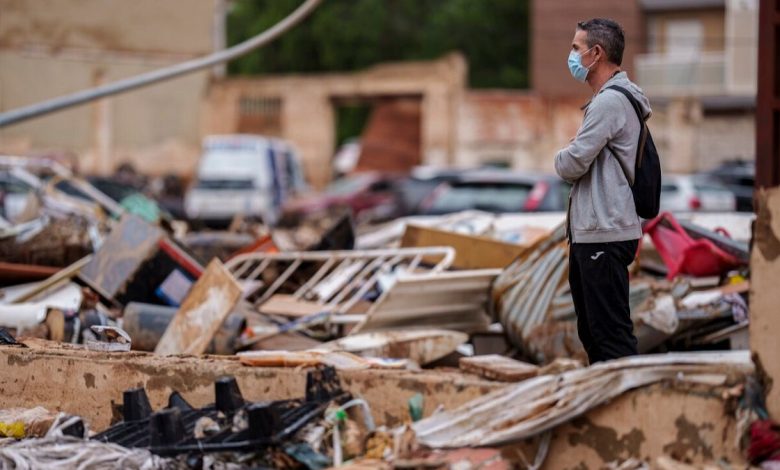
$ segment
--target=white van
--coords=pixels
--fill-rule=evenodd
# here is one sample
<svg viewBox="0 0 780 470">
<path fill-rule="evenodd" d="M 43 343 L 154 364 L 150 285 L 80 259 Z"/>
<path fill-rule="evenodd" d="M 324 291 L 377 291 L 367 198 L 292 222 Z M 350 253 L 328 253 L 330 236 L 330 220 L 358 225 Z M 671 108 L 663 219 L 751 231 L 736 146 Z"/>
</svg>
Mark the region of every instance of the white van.
<svg viewBox="0 0 780 470">
<path fill-rule="evenodd" d="M 297 153 L 290 143 L 280 139 L 251 135 L 218 135 L 205 137 L 203 144 L 203 151 L 197 172 L 196 180 L 186 194 L 184 203 L 186 215 L 190 219 L 213 223 L 227 223 L 238 213 L 250 217 L 259 217 L 268 224 L 273 224 L 277 221 L 280 208 L 287 198 L 306 189 Z"/>
</svg>

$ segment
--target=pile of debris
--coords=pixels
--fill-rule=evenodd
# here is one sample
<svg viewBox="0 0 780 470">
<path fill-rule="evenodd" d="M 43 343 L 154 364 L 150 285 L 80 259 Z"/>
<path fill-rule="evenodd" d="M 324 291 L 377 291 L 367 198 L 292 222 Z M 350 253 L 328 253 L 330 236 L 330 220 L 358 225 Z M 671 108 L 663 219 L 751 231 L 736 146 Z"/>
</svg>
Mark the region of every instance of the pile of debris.
<svg viewBox="0 0 780 470">
<path fill-rule="evenodd" d="M 238 219 L 226 232 L 189 232 L 186 225 L 151 216 L 137 204 L 124 207 L 60 167 L 45 181 L 18 165 L 14 173 L 39 188 L 21 216 L 0 226 L 1 274 L 7 287 L 0 291 L 0 325 L 22 341 L 29 336 L 82 345 L 88 349 L 117 355 L 132 349 L 164 355 L 236 354 L 242 365 L 257 367 L 321 367 L 331 386 L 306 390 L 306 398 L 280 402 L 246 403 L 233 380 L 217 382 L 215 405 L 197 409 L 173 394 L 166 409 L 153 413 L 141 390 L 126 392 L 122 423 L 91 437 L 93 443 L 110 443 L 112 449 L 145 449 L 142 453 L 121 457 L 153 466 L 183 454 L 186 466 L 211 468 L 229 453 L 242 464 L 292 468 L 291 460 L 312 469 L 366 456 L 381 460 L 399 459 L 405 431 L 416 435 L 415 442 L 432 448 L 498 445 L 537 436 L 626 390 L 677 377 L 681 370 L 695 378 L 721 374 L 726 363 L 729 377 L 751 375 L 753 364 L 745 353 L 692 355 L 688 351 L 746 349 L 749 280 L 748 243 L 687 220 L 679 221 L 667 213 L 645 224 L 646 236 L 632 270 L 631 309 L 642 353 L 678 351 L 687 353 L 629 359 L 583 368 L 585 355 L 576 333 L 575 313 L 567 281 L 568 249 L 562 214 L 502 216 L 470 212 L 441 217 L 401 219 L 378 227 L 354 227 L 348 213 L 298 227 L 267 227 Z M 398 434 L 372 426 L 369 405 L 344 393 L 336 383 L 336 371 L 382 368 L 414 370 L 447 366 L 494 381 L 517 383 L 459 409 L 431 416 Z M 0 447 L 0 462 L 25 448 L 21 443 Z M 89 196 L 86 200 L 57 189 L 62 180 Z M 526 403 L 508 415 L 499 409 L 509 400 Z M 83 438 L 83 431 L 69 434 L 74 439 Z"/>
</svg>

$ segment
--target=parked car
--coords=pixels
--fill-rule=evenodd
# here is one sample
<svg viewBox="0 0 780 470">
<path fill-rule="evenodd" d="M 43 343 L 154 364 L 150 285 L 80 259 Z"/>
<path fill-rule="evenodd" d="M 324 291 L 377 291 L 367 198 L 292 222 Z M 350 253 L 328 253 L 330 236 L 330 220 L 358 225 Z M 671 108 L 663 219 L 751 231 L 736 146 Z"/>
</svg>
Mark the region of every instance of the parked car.
<svg viewBox="0 0 780 470">
<path fill-rule="evenodd" d="M 664 174 L 662 178 L 660 207 L 662 211 L 680 212 L 695 211 L 715 211 L 728 212 L 736 210 L 736 198 L 727 188 L 714 179 L 701 175 L 670 175 Z"/>
<path fill-rule="evenodd" d="M 205 137 L 203 145 L 203 151 L 197 172 L 196 180 L 185 195 L 184 208 L 188 218 L 208 223 L 221 224 L 228 222 L 238 213 L 249 217 L 257 217 L 270 224 L 277 222 L 283 204 L 293 195 L 306 189 L 297 153 L 291 144 L 283 140 L 251 135 L 221 135 Z"/>
<path fill-rule="evenodd" d="M 554 175 L 543 175 L 491 170 L 478 170 L 471 172 L 467 172 L 456 180 L 443 183 L 423 202 L 420 213 L 427 215 L 437 215 L 469 210 L 479 210 L 496 213 L 547 211 L 566 211 L 570 185 Z"/>
<path fill-rule="evenodd" d="M 361 222 L 376 222 L 388 220 L 403 215 L 402 203 L 400 193 L 401 176 L 384 174 L 376 172 L 366 172 L 352 175 L 338 179 L 332 183 L 321 193 L 294 199 L 285 204 L 282 217 L 286 221 L 308 216 L 341 208 L 350 210 L 356 221 Z"/>
<path fill-rule="evenodd" d="M 744 160 L 734 160 L 725 162 L 705 174 L 720 182 L 736 196 L 736 210 L 751 212 L 753 211 L 753 199 L 755 183 L 755 162 Z"/>
<path fill-rule="evenodd" d="M 465 170 L 449 169 L 443 169 L 424 167 L 418 167 L 412 170 L 411 174 L 400 183 L 400 189 L 402 200 L 403 215 L 413 215 L 419 213 L 421 205 L 442 183 L 456 181 L 465 174 Z"/>
</svg>

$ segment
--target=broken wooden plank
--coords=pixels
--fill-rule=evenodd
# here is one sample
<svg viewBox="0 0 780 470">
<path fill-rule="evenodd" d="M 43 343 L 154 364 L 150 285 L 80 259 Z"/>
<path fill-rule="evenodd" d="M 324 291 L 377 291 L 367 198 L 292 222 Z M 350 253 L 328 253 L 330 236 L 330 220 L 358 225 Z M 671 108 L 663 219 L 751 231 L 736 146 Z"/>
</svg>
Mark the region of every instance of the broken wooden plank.
<svg viewBox="0 0 780 470">
<path fill-rule="evenodd" d="M 408 359 L 422 365 L 435 361 L 453 352 L 460 345 L 468 341 L 468 335 L 457 331 L 426 329 L 422 330 L 398 331 L 389 331 L 352 335 L 324 344 L 321 348 L 329 350 L 350 352 L 365 357 L 372 357 Z"/>
<path fill-rule="evenodd" d="M 449 246 L 456 250 L 456 256 L 452 267 L 459 269 L 479 269 L 504 268 L 522 254 L 527 251 L 532 244 L 517 244 L 505 242 L 486 237 L 464 234 L 416 225 L 408 224 L 401 240 L 401 247 L 426 247 Z"/>
<path fill-rule="evenodd" d="M 363 358 L 347 352 L 314 350 L 302 351 L 280 351 L 257 351 L 243 352 L 238 354 L 241 364 L 254 367 L 312 367 L 320 365 L 326 365 L 334 367 L 338 370 L 363 370 L 373 368 L 404 369 L 409 361 L 368 358 Z"/>
<path fill-rule="evenodd" d="M 513 359 L 508 357 L 495 354 L 469 357 L 464 357 L 459 360 L 459 368 L 465 372 L 475 374 L 484 378 L 506 382 L 518 382 L 536 376 L 540 369 L 538 366 Z"/>
<path fill-rule="evenodd" d="M 275 294 L 259 307 L 260 314 L 275 315 L 296 318 L 301 318 L 316 314 L 321 312 L 328 311 L 328 308 L 309 301 L 301 300 L 296 298 L 292 295 L 286 294 Z"/>
<path fill-rule="evenodd" d="M 14 297 L 13 303 L 22 303 L 27 302 L 51 288 L 75 277 L 83 267 L 91 261 L 93 255 L 89 255 L 67 267 L 60 270 L 52 276 L 42 281 L 31 286 L 22 293 Z"/>
<path fill-rule="evenodd" d="M 160 340 L 155 350 L 156 354 L 168 355 L 173 354 L 202 354 L 228 314 L 233 310 L 241 295 L 241 289 L 239 285 L 219 260 L 214 259 L 184 300 L 179 310 Z"/>
</svg>

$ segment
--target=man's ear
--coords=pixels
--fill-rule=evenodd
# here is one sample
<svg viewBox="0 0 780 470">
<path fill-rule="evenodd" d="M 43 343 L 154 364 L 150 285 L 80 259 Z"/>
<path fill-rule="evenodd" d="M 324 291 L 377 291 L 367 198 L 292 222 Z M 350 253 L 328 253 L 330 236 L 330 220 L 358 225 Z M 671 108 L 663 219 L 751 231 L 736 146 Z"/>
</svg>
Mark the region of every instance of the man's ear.
<svg viewBox="0 0 780 470">
<path fill-rule="evenodd" d="M 594 64 L 597 62 L 601 61 L 604 57 L 605 52 L 603 48 L 600 44 L 596 44 L 593 49 L 594 53 Z"/>
</svg>

